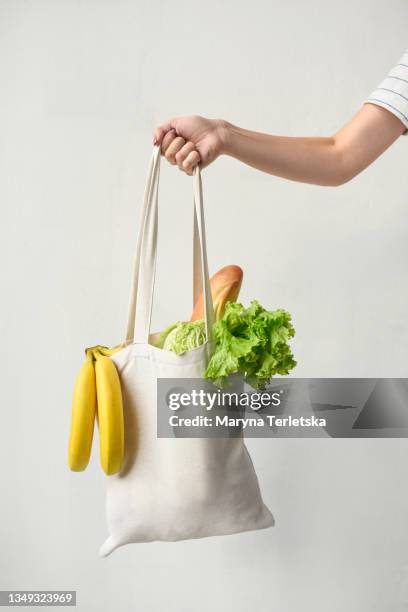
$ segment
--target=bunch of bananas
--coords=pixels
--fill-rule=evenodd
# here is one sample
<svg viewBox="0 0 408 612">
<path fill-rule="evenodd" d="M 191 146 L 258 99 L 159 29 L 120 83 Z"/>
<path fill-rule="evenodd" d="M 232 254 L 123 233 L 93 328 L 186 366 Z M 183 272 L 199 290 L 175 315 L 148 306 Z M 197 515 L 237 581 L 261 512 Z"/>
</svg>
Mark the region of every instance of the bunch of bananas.
<svg viewBox="0 0 408 612">
<path fill-rule="evenodd" d="M 100 460 L 102 468 L 107 475 L 115 474 L 122 469 L 124 454 L 124 423 L 122 397 L 119 377 L 115 365 L 109 357 L 123 347 L 119 346 L 111 349 L 100 345 L 86 349 L 86 360 L 80 371 L 75 384 L 73 397 L 68 457 L 69 468 L 74 471 L 82 471 L 87 467 L 90 457 L 92 445 L 95 419 L 97 419 L 100 438 Z"/>
</svg>

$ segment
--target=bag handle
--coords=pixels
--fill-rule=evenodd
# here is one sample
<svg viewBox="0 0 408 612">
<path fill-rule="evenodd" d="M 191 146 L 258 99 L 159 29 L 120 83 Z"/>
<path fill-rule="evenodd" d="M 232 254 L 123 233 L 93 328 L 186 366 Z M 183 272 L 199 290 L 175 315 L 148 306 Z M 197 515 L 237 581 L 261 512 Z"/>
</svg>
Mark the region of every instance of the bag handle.
<svg viewBox="0 0 408 612">
<path fill-rule="evenodd" d="M 136 250 L 134 258 L 128 315 L 128 320 L 125 345 L 134 342 L 148 342 L 149 337 L 153 302 L 157 253 L 158 205 L 158 191 L 161 155 L 159 147 L 155 147 L 150 161 L 141 214 Z M 212 327 L 214 320 L 214 314 L 209 279 L 206 244 L 201 175 L 199 165 L 194 169 L 193 178 L 194 192 L 193 275 L 194 299 L 202 289 L 204 300 L 204 315 L 207 341 L 212 341 Z"/>
</svg>

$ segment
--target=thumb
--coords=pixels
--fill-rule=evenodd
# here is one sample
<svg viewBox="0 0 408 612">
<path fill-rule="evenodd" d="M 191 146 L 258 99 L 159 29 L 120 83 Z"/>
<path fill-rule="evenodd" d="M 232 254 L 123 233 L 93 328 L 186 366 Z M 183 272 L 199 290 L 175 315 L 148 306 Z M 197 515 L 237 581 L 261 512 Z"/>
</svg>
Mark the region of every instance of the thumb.
<svg viewBox="0 0 408 612">
<path fill-rule="evenodd" d="M 169 120 L 161 125 L 154 129 L 153 134 L 153 141 L 155 145 L 159 145 L 161 144 L 166 133 L 170 131 L 172 129 L 174 129 L 174 125 L 173 125 L 171 120 Z"/>
</svg>

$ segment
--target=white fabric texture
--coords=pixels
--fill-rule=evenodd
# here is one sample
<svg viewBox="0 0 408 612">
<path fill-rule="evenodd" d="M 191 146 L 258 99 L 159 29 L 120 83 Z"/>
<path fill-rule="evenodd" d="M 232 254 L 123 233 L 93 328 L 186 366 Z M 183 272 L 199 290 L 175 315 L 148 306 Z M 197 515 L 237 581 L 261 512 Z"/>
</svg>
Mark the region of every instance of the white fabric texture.
<svg viewBox="0 0 408 612">
<path fill-rule="evenodd" d="M 207 260 L 200 169 L 196 169 L 193 176 L 195 210 L 194 233 L 194 296 L 203 288 L 207 339 L 205 344 L 181 356 L 151 345 L 150 323 L 152 306 L 157 246 L 158 194 L 160 151 L 156 146 L 150 164 L 134 264 L 126 342 L 126 346 L 112 357 L 120 375 L 124 404 L 125 428 L 125 462 L 121 472 L 107 479 L 107 519 L 109 536 L 100 549 L 100 554 L 105 557 L 120 546 L 131 543 L 154 541 L 173 541 L 234 533 L 269 527 L 274 524 L 273 516 L 263 503 L 256 474 L 252 462 L 242 438 L 157 438 L 157 415 L 156 402 L 158 378 L 202 378 L 211 350 L 211 329 L 213 314 Z"/>
<path fill-rule="evenodd" d="M 408 51 L 406 51 L 397 64 L 367 99 L 366 102 L 380 106 L 386 109 L 399 118 L 408 130 Z"/>
</svg>

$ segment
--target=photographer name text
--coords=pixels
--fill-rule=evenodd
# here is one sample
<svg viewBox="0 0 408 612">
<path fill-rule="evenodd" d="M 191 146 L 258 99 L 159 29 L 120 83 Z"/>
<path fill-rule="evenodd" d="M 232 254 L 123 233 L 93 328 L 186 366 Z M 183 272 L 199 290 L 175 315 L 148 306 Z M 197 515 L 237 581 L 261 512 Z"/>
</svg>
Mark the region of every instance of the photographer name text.
<svg viewBox="0 0 408 612">
<path fill-rule="evenodd" d="M 238 427 L 244 429 L 251 427 L 263 427 L 267 426 L 281 428 L 291 427 L 295 428 L 300 427 L 326 427 L 326 419 L 313 416 L 307 417 L 291 417 L 293 416 L 282 417 L 274 415 L 265 415 L 262 417 L 240 417 L 218 416 L 213 417 L 200 415 L 193 417 L 182 417 L 178 415 L 173 415 L 169 417 L 169 423 L 171 427 L 195 427 L 199 428 L 212 427 Z"/>
</svg>

